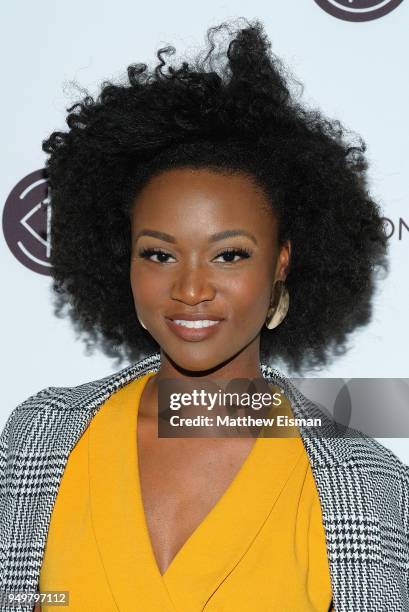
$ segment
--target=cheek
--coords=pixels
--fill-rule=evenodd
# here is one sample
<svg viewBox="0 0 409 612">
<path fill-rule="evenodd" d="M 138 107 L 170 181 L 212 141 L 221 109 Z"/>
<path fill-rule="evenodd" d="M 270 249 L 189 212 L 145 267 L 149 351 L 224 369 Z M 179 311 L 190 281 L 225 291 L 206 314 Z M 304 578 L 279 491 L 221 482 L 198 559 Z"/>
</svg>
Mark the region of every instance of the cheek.
<svg viewBox="0 0 409 612">
<path fill-rule="evenodd" d="M 241 276 L 225 286 L 225 293 L 226 299 L 230 304 L 232 309 L 237 311 L 241 316 L 244 312 L 248 316 L 250 312 L 255 316 L 259 314 L 264 316 L 266 308 L 268 308 L 271 290 L 269 281 L 263 273 L 257 274 L 252 273 Z"/>
<path fill-rule="evenodd" d="M 135 266 L 131 265 L 130 276 L 130 281 L 134 302 L 136 303 L 149 305 L 155 303 L 161 296 L 161 292 L 165 292 L 165 288 L 164 283 L 160 281 L 159 277 L 148 270 L 144 270 Z"/>
</svg>

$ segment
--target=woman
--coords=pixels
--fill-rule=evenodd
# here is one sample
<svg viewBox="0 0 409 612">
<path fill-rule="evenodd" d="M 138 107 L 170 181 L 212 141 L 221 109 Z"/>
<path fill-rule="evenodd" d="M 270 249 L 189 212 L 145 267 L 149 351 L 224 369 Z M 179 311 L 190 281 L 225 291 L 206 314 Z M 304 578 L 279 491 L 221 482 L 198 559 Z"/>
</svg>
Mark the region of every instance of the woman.
<svg viewBox="0 0 409 612">
<path fill-rule="evenodd" d="M 105 83 L 97 100 L 89 96 L 68 110 L 68 132 L 55 132 L 44 142 L 52 197 L 53 280 L 61 311 L 68 304 L 72 319 L 90 338 L 135 363 L 114 374 L 74 388 L 48 387 L 14 409 L 2 433 L 1 582 L 3 591 L 68 591 L 70 610 L 212 611 L 331 610 L 408 610 L 408 469 L 392 453 L 372 439 L 341 436 L 325 416 L 320 434 L 300 425 L 298 437 L 188 436 L 158 436 L 159 386 L 168 378 L 181 385 L 206 381 L 262 379 L 281 391 L 290 411 L 296 417 L 324 415 L 270 364 L 281 358 L 295 372 L 321 367 L 345 350 L 349 333 L 370 321 L 375 272 L 386 265 L 386 239 L 378 207 L 367 193 L 364 143 L 352 143 L 343 126 L 305 109 L 292 96 L 279 60 L 273 56 L 261 24 L 256 21 L 234 31 L 225 24 L 209 30 L 210 49 L 204 58 L 176 67 L 165 64 L 172 47 L 158 51 L 159 65 L 150 72 L 143 63 L 128 67 L 129 85 Z M 228 52 L 217 52 L 217 36 L 229 32 Z M 32 610 L 32 602 L 9 609 Z M 52 609 L 44 599 L 41 610 Z"/>
</svg>

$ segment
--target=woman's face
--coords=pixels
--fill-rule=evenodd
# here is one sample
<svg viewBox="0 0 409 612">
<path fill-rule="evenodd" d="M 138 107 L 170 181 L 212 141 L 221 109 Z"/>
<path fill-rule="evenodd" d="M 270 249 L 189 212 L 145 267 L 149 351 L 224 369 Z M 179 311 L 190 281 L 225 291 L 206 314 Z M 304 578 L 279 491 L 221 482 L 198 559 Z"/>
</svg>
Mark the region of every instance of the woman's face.
<svg viewBox="0 0 409 612">
<path fill-rule="evenodd" d="M 289 244 L 279 249 L 277 243 L 277 223 L 265 195 L 246 174 L 234 175 L 221 174 L 210 170 L 181 168 L 164 171 L 150 180 L 136 198 L 131 214 L 132 244 L 130 279 L 135 306 L 139 318 L 167 356 L 181 368 L 191 371 L 208 370 L 236 357 L 244 362 L 259 361 L 259 335 L 266 318 L 275 279 L 285 279 L 290 251 Z M 190 315 L 205 320 L 217 318 L 218 322 L 210 327 L 193 329 L 173 322 L 186 319 Z"/>
</svg>

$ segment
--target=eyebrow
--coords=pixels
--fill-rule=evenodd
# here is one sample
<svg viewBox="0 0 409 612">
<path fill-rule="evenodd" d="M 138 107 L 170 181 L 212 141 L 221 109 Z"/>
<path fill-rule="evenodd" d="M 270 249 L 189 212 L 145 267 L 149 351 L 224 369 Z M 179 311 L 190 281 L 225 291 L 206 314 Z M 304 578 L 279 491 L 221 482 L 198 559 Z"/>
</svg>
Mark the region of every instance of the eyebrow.
<svg viewBox="0 0 409 612">
<path fill-rule="evenodd" d="M 254 235 L 248 231 L 244 229 L 232 229 L 223 231 L 213 234 L 209 238 L 209 242 L 212 243 L 221 240 L 225 238 L 237 236 L 246 236 L 252 240 L 256 245 L 258 244 L 256 239 Z M 175 237 L 169 234 L 162 232 L 154 230 L 148 229 L 143 229 L 136 235 L 134 245 L 140 237 L 145 235 L 158 238 L 166 242 L 172 243 L 176 243 Z"/>
</svg>

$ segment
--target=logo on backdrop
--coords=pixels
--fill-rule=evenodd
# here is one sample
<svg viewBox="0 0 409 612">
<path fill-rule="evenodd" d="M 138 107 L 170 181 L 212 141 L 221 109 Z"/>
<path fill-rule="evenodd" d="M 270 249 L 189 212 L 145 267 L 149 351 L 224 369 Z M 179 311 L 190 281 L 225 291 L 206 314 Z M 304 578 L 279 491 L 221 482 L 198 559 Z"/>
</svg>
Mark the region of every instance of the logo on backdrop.
<svg viewBox="0 0 409 612">
<path fill-rule="evenodd" d="M 45 275 L 51 275 L 50 253 L 51 249 L 50 236 L 51 206 L 48 191 L 48 184 L 44 169 L 31 173 L 18 182 L 7 198 L 3 212 L 3 231 L 6 242 L 10 250 L 17 260 L 32 271 Z"/>
<path fill-rule="evenodd" d="M 404 0 L 314 0 L 318 5 L 329 14 L 340 19 L 349 21 L 360 22 L 373 20 L 385 16 L 399 6 Z"/>
<path fill-rule="evenodd" d="M 385 223 L 385 228 L 386 234 L 388 239 L 393 236 L 397 236 L 398 240 L 401 241 L 404 235 L 406 236 L 409 231 L 409 226 L 401 216 L 395 223 L 392 219 L 386 217 L 382 217 Z"/>
</svg>

